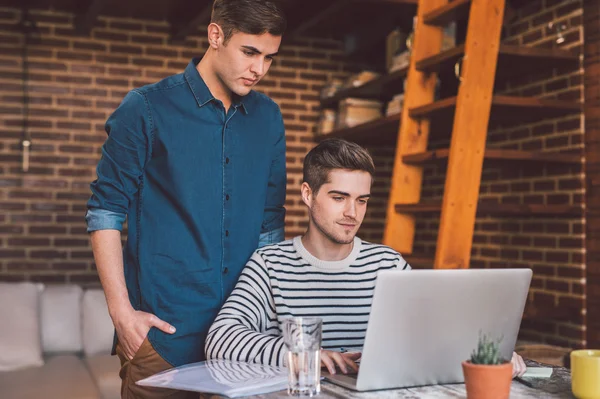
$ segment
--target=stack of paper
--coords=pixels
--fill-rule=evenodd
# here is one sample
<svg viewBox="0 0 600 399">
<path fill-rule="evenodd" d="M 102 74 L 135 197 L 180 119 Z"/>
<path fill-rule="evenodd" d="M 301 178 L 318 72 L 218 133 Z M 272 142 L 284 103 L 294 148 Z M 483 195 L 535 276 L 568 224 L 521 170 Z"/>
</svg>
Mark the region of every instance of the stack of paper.
<svg viewBox="0 0 600 399">
<path fill-rule="evenodd" d="M 195 363 L 167 370 L 137 382 L 138 385 L 217 394 L 233 398 L 242 396 L 255 395 L 287 389 L 287 369 L 278 367 L 250 363 L 225 360 L 209 360 L 204 362 Z"/>
</svg>

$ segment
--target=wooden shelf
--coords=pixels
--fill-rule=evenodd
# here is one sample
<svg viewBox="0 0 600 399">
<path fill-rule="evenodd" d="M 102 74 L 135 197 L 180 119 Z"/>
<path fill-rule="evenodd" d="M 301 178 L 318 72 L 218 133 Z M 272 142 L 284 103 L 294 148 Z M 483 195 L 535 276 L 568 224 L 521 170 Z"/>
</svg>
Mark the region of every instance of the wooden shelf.
<svg viewBox="0 0 600 399">
<path fill-rule="evenodd" d="M 530 47 L 507 45 L 501 44 L 499 48 L 498 63 L 496 70 L 496 85 L 500 80 L 504 80 L 512 76 L 527 74 L 544 70 L 555 68 L 564 68 L 566 67 L 575 69 L 579 64 L 579 59 L 578 55 L 564 50 Z M 438 72 L 452 69 L 457 61 L 464 56 L 464 45 L 460 45 L 437 54 L 423 59 L 416 62 L 416 69 L 423 72 Z"/>
<path fill-rule="evenodd" d="M 353 141 L 359 143 L 371 144 L 392 143 L 396 140 L 400 122 L 400 114 L 396 114 L 363 124 L 349 128 L 337 130 L 327 134 L 316 136 L 316 141 L 321 141 L 327 138 L 342 138 L 349 141 Z"/>
<path fill-rule="evenodd" d="M 428 25 L 440 26 L 444 26 L 454 21 L 465 19 L 467 19 L 470 8 L 470 0 L 454 0 L 443 6 L 424 15 L 423 22 Z"/>
<path fill-rule="evenodd" d="M 582 104 L 577 102 L 546 99 L 541 99 L 533 97 L 522 97 L 498 95 L 494 95 L 492 99 L 492 107 L 490 119 L 491 123 L 511 124 L 532 121 L 547 118 L 553 118 L 572 113 L 577 113 L 582 111 Z M 435 119 L 436 121 L 443 120 L 449 123 L 453 118 L 457 97 L 450 97 L 430 104 L 410 109 L 409 114 L 412 118 L 419 119 Z"/>
<path fill-rule="evenodd" d="M 358 87 L 342 89 L 337 92 L 332 96 L 325 99 L 321 100 L 321 108 L 335 108 L 340 100 L 347 98 L 358 98 L 369 99 L 388 100 L 394 95 L 403 92 L 403 83 L 408 71 L 408 67 L 406 67 L 372 80 Z"/>
<path fill-rule="evenodd" d="M 519 204 L 507 204 L 484 202 L 480 202 L 477 207 L 477 215 L 508 216 L 552 216 L 571 217 L 582 216 L 583 210 L 581 206 L 567 205 Z M 399 213 L 437 213 L 441 211 L 441 201 L 428 201 L 417 204 L 395 204 L 395 210 Z"/>
<path fill-rule="evenodd" d="M 526 97 L 494 96 L 493 100 L 491 122 L 513 123 L 544 118 L 553 118 L 570 113 L 581 112 L 582 104 L 557 100 L 548 100 Z M 315 136 L 317 141 L 321 141 L 329 137 L 335 137 L 366 144 L 392 144 L 396 141 L 400 120 L 400 113 L 350 128 L 340 129 L 324 135 Z M 558 154 L 534 153 L 510 150 L 486 150 L 486 157 L 493 159 L 502 159 L 540 161 L 575 164 L 580 163 L 580 159 L 577 155 L 565 154 Z M 409 115 L 415 119 L 424 118 L 435 119 L 436 123 L 448 126 L 453 119 L 456 100 L 456 96 L 409 110 Z M 446 150 L 438 150 L 417 154 L 406 155 L 403 159 L 406 163 L 421 163 L 432 162 L 447 158 Z"/>
<path fill-rule="evenodd" d="M 499 149 L 490 149 L 485 150 L 484 160 L 512 161 L 535 162 L 557 163 L 564 164 L 582 164 L 582 157 L 579 155 L 548 152 L 536 152 L 515 150 Z M 407 155 L 402 157 L 404 163 L 408 164 L 417 165 L 429 164 L 441 162 L 446 162 L 449 156 L 449 149 L 446 148 Z"/>
</svg>

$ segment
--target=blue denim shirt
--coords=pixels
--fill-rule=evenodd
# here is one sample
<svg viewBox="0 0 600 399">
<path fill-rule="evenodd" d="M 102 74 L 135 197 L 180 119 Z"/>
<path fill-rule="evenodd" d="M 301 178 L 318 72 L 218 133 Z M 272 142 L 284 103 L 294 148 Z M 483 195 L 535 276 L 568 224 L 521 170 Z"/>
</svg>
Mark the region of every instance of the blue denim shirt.
<svg viewBox="0 0 600 399">
<path fill-rule="evenodd" d="M 107 121 L 106 130 L 108 134 L 97 169 L 98 178 L 91 185 L 92 195 L 88 203 L 88 230 L 121 229 L 126 214 L 128 219 L 128 237 L 124 252 L 124 271 L 131 304 L 136 309 L 152 313 L 176 327 L 176 333 L 170 336 L 152 327 L 148 337 L 156 351 L 167 361 L 175 366 L 203 360 L 206 333 L 225 300 L 232 290 L 244 265 L 258 245 L 280 241 L 283 237 L 286 180 L 284 124 L 278 106 L 265 95 L 255 92 L 235 98 L 227 114 L 222 103 L 213 97 L 196 69 L 199 59 L 193 59 L 183 74 L 174 75 L 154 84 L 131 91 Z"/>
</svg>

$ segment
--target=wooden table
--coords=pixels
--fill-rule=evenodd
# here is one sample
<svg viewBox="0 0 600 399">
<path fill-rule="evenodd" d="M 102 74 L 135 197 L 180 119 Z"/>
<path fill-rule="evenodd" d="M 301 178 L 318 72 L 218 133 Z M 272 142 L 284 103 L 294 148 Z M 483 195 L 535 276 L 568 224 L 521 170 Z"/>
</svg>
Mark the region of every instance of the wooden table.
<svg viewBox="0 0 600 399">
<path fill-rule="evenodd" d="M 364 392 L 355 392 L 324 381 L 321 386 L 321 394 L 314 398 L 319 399 L 384 399 L 451 398 L 466 398 L 465 384 L 441 385 L 411 388 Z M 530 379 L 526 381 L 530 386 L 513 379 L 510 399 L 523 398 L 574 398 L 571 392 L 571 375 L 568 369 L 555 367 L 552 376 L 547 379 Z M 254 399 L 267 399 L 290 398 L 285 391 L 281 391 L 268 394 L 251 396 Z M 527 360 L 527 365 L 538 367 L 543 366 L 538 363 Z M 222 397 L 213 395 L 203 395 L 199 397 L 214 399 Z"/>
</svg>

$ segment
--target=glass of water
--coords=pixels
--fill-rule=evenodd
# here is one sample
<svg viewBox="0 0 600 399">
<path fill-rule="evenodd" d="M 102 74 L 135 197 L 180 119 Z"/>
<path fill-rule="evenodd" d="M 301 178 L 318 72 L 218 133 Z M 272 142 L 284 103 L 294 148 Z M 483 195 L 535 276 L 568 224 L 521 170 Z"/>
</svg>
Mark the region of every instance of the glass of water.
<svg viewBox="0 0 600 399">
<path fill-rule="evenodd" d="M 312 396 L 317 395 L 320 391 L 320 375 L 321 363 L 320 354 L 322 331 L 322 319 L 318 318 L 297 317 L 283 320 L 282 324 L 284 341 L 288 351 L 287 359 L 288 371 L 288 394 L 295 396 Z"/>
</svg>

